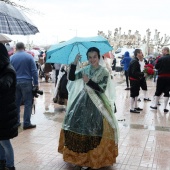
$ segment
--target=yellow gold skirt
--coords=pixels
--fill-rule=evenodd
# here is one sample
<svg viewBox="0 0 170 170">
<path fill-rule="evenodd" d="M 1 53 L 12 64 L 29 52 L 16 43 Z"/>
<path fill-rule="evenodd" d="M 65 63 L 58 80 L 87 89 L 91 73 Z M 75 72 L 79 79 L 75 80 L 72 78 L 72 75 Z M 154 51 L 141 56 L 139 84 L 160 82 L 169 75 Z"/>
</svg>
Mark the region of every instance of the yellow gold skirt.
<svg viewBox="0 0 170 170">
<path fill-rule="evenodd" d="M 90 167 L 94 169 L 97 169 L 102 167 L 111 166 L 114 164 L 112 163 L 116 163 L 116 158 L 118 155 L 118 146 L 119 145 L 115 144 L 115 141 L 110 139 L 114 139 L 114 131 L 106 120 L 104 118 L 103 122 L 104 128 L 103 132 L 103 136 L 100 143 L 97 147 L 92 150 L 91 150 L 86 153 L 78 153 L 68 149 L 64 144 L 65 139 L 64 138 L 64 131 L 62 130 L 61 129 L 59 141 L 58 151 L 63 154 L 63 158 L 65 162 L 69 162 L 69 163 L 84 167 Z"/>
</svg>

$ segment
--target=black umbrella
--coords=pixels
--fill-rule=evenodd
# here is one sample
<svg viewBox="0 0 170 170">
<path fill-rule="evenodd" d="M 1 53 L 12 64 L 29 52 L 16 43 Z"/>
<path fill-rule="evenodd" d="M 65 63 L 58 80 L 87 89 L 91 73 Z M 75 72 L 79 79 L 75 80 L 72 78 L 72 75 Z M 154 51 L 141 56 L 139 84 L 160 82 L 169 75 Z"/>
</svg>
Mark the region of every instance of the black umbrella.
<svg viewBox="0 0 170 170">
<path fill-rule="evenodd" d="M 35 33 L 39 32 L 38 28 L 34 25 L 28 17 L 21 11 L 17 9 L 17 8 L 2 1 L 0 1 L 0 33 L 15 35 L 26 35 L 37 34 Z"/>
</svg>

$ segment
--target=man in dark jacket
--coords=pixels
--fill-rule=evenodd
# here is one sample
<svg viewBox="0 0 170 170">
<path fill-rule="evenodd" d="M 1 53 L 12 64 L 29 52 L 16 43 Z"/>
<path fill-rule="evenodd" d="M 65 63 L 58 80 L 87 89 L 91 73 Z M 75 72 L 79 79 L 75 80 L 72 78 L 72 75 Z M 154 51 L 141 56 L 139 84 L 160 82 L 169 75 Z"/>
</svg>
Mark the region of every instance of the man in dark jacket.
<svg viewBox="0 0 170 170">
<path fill-rule="evenodd" d="M 159 58 L 155 66 L 155 67 L 158 71 L 158 76 L 156 89 L 155 96 L 155 102 L 153 106 L 149 106 L 153 109 L 157 109 L 157 105 L 160 97 L 163 92 L 164 94 L 164 112 L 168 112 L 170 110 L 166 109 L 169 98 L 170 84 L 170 60 L 169 49 L 168 47 L 164 47 L 162 51 L 163 57 Z"/>
<path fill-rule="evenodd" d="M 144 77 L 144 73 L 142 72 L 141 71 L 139 61 L 140 60 L 143 58 L 143 54 L 141 50 L 140 49 L 136 49 L 134 52 L 134 56 L 135 56 L 133 60 L 130 63 L 128 71 L 130 82 L 130 93 L 131 101 L 130 108 L 131 106 L 130 111 L 132 113 L 140 113 L 141 110 L 144 110 L 138 107 L 137 106 L 137 99 L 139 95 L 140 85 L 140 79 Z"/>
<path fill-rule="evenodd" d="M 17 112 L 15 102 L 16 81 L 16 75 L 14 69 L 10 63 L 8 56 L 8 53 L 5 46 L 1 43 L 0 44 L 0 169 L 1 169 L 5 170 L 5 166 L 7 166 L 7 170 L 13 170 L 15 169 L 14 164 L 14 155 L 12 146 L 10 142 L 10 139 L 15 137 L 18 135 L 17 116 Z"/>
<path fill-rule="evenodd" d="M 140 86 L 143 91 L 144 95 L 144 101 L 151 101 L 148 96 L 147 94 L 148 88 L 147 89 L 147 84 L 145 76 L 144 77 L 140 79 Z M 147 61 L 144 57 L 143 55 L 143 58 L 139 60 L 140 68 L 141 72 L 143 72 L 145 68 L 145 65 L 147 65 Z M 139 97 L 138 101 L 141 101 Z"/>
</svg>

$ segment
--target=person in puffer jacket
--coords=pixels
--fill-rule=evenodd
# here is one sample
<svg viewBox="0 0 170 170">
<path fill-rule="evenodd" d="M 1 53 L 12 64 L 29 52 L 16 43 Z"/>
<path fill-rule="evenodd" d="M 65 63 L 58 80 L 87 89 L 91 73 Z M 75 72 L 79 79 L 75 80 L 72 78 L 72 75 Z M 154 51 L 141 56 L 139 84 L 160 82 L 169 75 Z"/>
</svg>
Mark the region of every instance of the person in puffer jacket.
<svg viewBox="0 0 170 170">
<path fill-rule="evenodd" d="M 0 170 L 15 170 L 14 163 L 14 155 L 13 148 L 11 144 L 10 140 L 18 135 L 17 114 L 16 106 L 15 101 L 16 81 L 16 75 L 15 71 L 13 67 L 10 63 L 7 50 L 5 46 L 1 43 L 0 44 Z"/>
<path fill-rule="evenodd" d="M 124 57 L 122 61 L 121 62 L 121 63 L 124 67 L 125 75 L 126 79 L 126 83 L 127 87 L 125 90 L 130 90 L 129 84 L 129 80 L 128 71 L 129 65 L 131 61 L 132 60 L 128 51 L 126 51 L 124 55 Z"/>
</svg>

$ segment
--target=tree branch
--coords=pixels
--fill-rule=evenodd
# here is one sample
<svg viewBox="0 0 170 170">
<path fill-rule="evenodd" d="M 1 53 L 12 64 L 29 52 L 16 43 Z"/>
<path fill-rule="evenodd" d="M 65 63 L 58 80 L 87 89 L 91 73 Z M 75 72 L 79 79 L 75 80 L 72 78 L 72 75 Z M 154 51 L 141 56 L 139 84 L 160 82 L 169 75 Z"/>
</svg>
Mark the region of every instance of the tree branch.
<svg viewBox="0 0 170 170">
<path fill-rule="evenodd" d="M 42 14 L 42 13 L 34 9 L 29 8 L 19 4 L 11 0 L 0 0 L 1 1 L 2 1 L 13 6 L 20 8 L 21 10 L 25 10 L 24 11 L 29 13 L 29 12 L 38 14 Z M 19 0 L 17 1 L 21 1 L 23 0 Z"/>
</svg>

